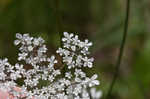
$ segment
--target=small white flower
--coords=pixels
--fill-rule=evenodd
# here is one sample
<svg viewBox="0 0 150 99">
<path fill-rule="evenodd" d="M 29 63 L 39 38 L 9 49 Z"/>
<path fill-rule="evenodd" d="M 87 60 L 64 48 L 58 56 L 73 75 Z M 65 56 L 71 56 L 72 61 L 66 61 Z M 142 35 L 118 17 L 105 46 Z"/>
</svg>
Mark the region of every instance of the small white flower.
<svg viewBox="0 0 150 99">
<path fill-rule="evenodd" d="M 66 72 L 65 75 L 66 78 L 71 79 L 72 77 L 72 76 L 71 72 Z"/>
<path fill-rule="evenodd" d="M 19 53 L 18 55 L 19 57 L 18 58 L 19 62 L 21 60 L 25 60 L 27 55 L 29 54 L 27 53 Z"/>
<path fill-rule="evenodd" d="M 37 46 L 40 44 L 38 39 L 35 38 L 33 41 L 33 43 L 36 47 Z"/>
<path fill-rule="evenodd" d="M 8 59 L 6 58 L 2 60 L 0 58 L 0 67 L 3 66 L 9 66 L 11 64 L 8 63 Z"/>
<path fill-rule="evenodd" d="M 15 40 L 14 43 L 15 45 L 19 45 L 21 41 L 19 40 Z"/>
<path fill-rule="evenodd" d="M 65 42 L 70 43 L 72 40 L 73 35 L 74 36 L 72 33 L 70 34 L 66 32 L 64 32 L 64 38 L 62 38 L 62 40 L 63 42 L 67 41 Z"/>
<path fill-rule="evenodd" d="M 16 33 L 16 38 L 18 39 L 22 39 L 22 35 L 20 33 Z"/>
<path fill-rule="evenodd" d="M 102 91 L 96 91 L 96 88 L 91 88 L 90 93 L 91 93 L 91 97 L 94 99 L 100 99 L 100 98 L 102 95 Z"/>
<path fill-rule="evenodd" d="M 74 52 L 76 50 L 76 46 L 71 46 L 71 48 Z"/>
<path fill-rule="evenodd" d="M 87 65 L 90 69 L 91 68 L 93 67 L 93 63 L 92 63 L 94 60 L 94 58 L 87 59 L 89 58 L 86 57 L 84 58 L 83 59 L 85 68 Z"/>
<path fill-rule="evenodd" d="M 32 46 L 28 46 L 28 50 L 31 51 L 33 50 L 33 47 Z"/>
<path fill-rule="evenodd" d="M 94 85 L 99 85 L 101 83 L 97 80 L 96 80 L 98 76 L 97 74 L 94 74 L 91 78 L 89 83 L 89 87 L 96 86 Z"/>
<path fill-rule="evenodd" d="M 55 56 L 51 56 L 52 57 L 47 59 L 47 60 L 49 63 L 50 68 L 51 67 L 58 62 L 57 61 L 56 59 L 55 61 Z"/>
<path fill-rule="evenodd" d="M 78 35 L 75 35 L 74 39 L 73 37 L 72 39 L 72 43 L 75 45 L 79 45 L 77 44 L 81 41 L 78 39 Z"/>
</svg>

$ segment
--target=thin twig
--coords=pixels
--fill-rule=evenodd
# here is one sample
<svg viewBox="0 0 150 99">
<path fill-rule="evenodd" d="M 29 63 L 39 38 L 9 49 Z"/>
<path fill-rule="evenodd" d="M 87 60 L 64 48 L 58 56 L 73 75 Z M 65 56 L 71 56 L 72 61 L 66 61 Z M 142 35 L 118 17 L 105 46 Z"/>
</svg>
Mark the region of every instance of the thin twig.
<svg viewBox="0 0 150 99">
<path fill-rule="evenodd" d="M 124 26 L 123 37 L 120 47 L 120 50 L 116 64 L 115 70 L 114 74 L 113 79 L 109 88 L 108 93 L 106 97 L 106 99 L 109 99 L 110 96 L 114 85 L 117 79 L 119 72 L 119 70 L 122 58 L 124 50 L 124 48 L 127 36 L 128 28 L 129 20 L 130 6 L 130 0 L 127 0 L 126 7 L 126 14 Z"/>
</svg>

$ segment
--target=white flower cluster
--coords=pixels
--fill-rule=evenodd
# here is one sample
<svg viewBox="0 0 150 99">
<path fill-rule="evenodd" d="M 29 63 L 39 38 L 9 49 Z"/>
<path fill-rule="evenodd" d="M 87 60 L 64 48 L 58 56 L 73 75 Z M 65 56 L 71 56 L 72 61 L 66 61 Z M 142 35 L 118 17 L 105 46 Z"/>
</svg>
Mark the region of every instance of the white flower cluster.
<svg viewBox="0 0 150 99">
<path fill-rule="evenodd" d="M 55 56 L 53 55 L 50 57 L 47 56 L 47 49 L 45 44 L 43 43 L 45 42 L 41 37 L 37 38 L 32 37 L 31 38 L 29 34 L 22 34 L 24 35 L 17 33 L 16 36 L 17 40 L 14 41 L 14 44 L 19 47 L 18 62 L 14 66 L 9 63 L 7 58 L 0 60 L 0 89 L 6 90 L 11 94 L 17 98 L 15 99 L 19 99 L 22 95 L 24 97 L 20 99 L 75 99 L 100 99 L 102 93 L 101 91 L 97 91 L 93 87 L 100 84 L 98 80 L 96 80 L 98 76 L 95 74 L 91 77 L 87 77 L 86 73 L 82 70 L 85 68 L 92 68 L 94 59 L 88 57 L 89 52 L 88 50 L 91 45 L 92 47 L 92 43 L 87 40 L 83 41 L 79 40 L 77 35 L 71 34 L 64 32 L 64 36 L 62 39 L 62 48 L 60 48 L 56 51 L 60 56 L 62 60 L 61 64 L 61 68 L 55 68 L 56 66 L 54 65 L 60 65 L 60 64 L 58 64 Z M 16 86 L 20 88 L 22 90 L 18 92 L 13 89 L 17 87 Z M 19 81 L 23 82 L 20 84 L 18 84 L 18 80 Z"/>
</svg>

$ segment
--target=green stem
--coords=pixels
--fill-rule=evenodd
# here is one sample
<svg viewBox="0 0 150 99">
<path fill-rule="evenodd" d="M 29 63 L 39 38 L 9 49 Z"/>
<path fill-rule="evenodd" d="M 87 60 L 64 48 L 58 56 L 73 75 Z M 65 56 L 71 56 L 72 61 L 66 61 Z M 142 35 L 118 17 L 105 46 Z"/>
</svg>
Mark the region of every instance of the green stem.
<svg viewBox="0 0 150 99">
<path fill-rule="evenodd" d="M 106 97 L 106 99 L 109 99 L 112 92 L 112 90 L 117 79 L 119 72 L 119 70 L 122 58 L 124 50 L 124 48 L 127 36 L 128 28 L 129 20 L 130 6 L 130 0 L 127 0 L 126 7 L 126 14 L 124 26 L 123 37 L 120 47 L 120 50 L 116 64 L 115 70 L 114 74 L 113 79 L 109 88 L 108 93 Z"/>
<path fill-rule="evenodd" d="M 55 6 L 56 20 L 56 27 L 58 34 L 59 32 L 60 38 L 60 44 L 62 48 L 62 44 L 61 39 L 63 35 L 63 31 L 64 33 L 63 28 L 62 19 L 60 11 L 59 0 L 55 0 Z"/>
</svg>

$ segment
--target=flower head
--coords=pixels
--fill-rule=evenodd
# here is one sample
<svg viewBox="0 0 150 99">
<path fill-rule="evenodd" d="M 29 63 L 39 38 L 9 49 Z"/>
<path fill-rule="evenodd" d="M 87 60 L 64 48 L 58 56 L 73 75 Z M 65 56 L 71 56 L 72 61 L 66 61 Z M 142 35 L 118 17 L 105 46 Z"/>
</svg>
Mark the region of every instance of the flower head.
<svg viewBox="0 0 150 99">
<path fill-rule="evenodd" d="M 89 57 L 88 56 L 89 52 L 88 50 L 91 45 L 92 47 L 92 43 L 87 40 L 83 41 L 79 40 L 78 36 L 73 34 L 73 33 L 70 34 L 66 32 L 64 32 L 64 36 L 62 39 L 63 44 L 62 48 L 57 48 L 59 49 L 55 52 L 60 56 L 62 60 L 60 60 L 63 66 L 59 66 L 63 68 L 56 68 L 55 65 L 57 65 L 58 61 L 56 56 L 52 55 L 53 56 L 48 57 L 47 53 L 47 49 L 43 39 L 41 37 L 37 38 L 32 37 L 28 34 L 22 34 L 24 35 L 17 33 L 16 36 L 17 40 L 14 41 L 14 44 L 19 47 L 18 62 L 14 66 L 9 63 L 7 58 L 3 59 L 0 60 L 0 92 L 2 88 L 3 89 L 4 89 L 16 99 L 20 99 L 22 97 L 28 99 L 32 99 L 33 97 L 36 99 L 98 99 L 101 97 L 101 93 L 96 91 L 95 89 L 91 89 L 91 91 L 88 90 L 96 85 L 98 85 L 101 83 L 96 79 L 98 78 L 97 74 L 95 74 L 91 77 L 87 76 L 83 69 L 86 68 L 92 68 L 94 59 Z M 22 84 L 21 85 L 16 81 L 21 80 Z M 14 89 L 19 87 L 19 92 Z"/>
</svg>

